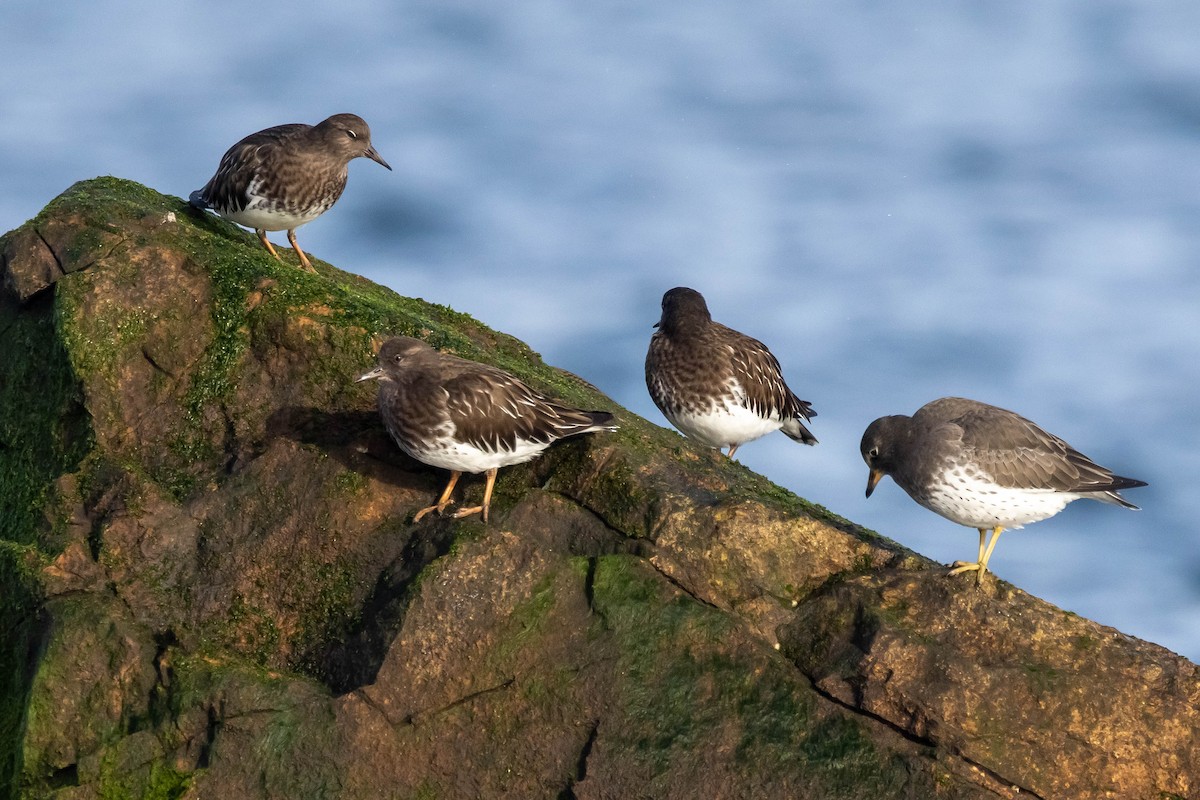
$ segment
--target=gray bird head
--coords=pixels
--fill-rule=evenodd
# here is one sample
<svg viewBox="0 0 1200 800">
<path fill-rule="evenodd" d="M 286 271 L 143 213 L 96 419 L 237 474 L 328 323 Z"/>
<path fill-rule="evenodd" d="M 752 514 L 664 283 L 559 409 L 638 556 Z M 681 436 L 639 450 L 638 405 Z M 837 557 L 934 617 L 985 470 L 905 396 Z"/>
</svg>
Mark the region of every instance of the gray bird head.
<svg viewBox="0 0 1200 800">
<path fill-rule="evenodd" d="M 378 366 L 357 378 L 355 382 L 360 382 L 377 379 L 388 380 L 393 378 L 403 370 L 406 360 L 422 353 L 431 352 L 432 348 L 424 342 L 410 337 L 395 337 L 386 341 L 381 348 L 378 355 Z"/>
<path fill-rule="evenodd" d="M 898 448 L 906 437 L 911 418 L 903 415 L 898 415 L 878 418 L 868 426 L 860 443 L 860 452 L 870 471 L 866 491 L 866 497 L 870 497 L 879 481 L 886 475 L 891 474 L 896 466 Z"/>
<path fill-rule="evenodd" d="M 314 127 L 314 132 L 347 162 L 358 157 L 367 157 L 390 170 L 390 166 L 379 154 L 372 145 L 369 126 L 362 118 L 353 114 L 343 113 L 331 116 Z"/>
</svg>

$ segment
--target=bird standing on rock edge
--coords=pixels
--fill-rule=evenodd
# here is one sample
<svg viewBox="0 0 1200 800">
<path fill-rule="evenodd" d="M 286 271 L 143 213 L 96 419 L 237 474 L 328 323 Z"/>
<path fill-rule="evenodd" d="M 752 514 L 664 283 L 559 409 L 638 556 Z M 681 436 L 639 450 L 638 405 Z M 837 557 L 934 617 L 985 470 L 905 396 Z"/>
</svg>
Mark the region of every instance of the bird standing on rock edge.
<svg viewBox="0 0 1200 800">
<path fill-rule="evenodd" d="M 666 292 L 662 299 L 662 315 L 650 342 L 645 365 L 646 384 L 653 401 L 671 423 L 688 437 L 712 448 L 728 447 L 728 457 L 732 459 L 739 446 L 780 429 L 793 440 L 812 446 L 818 441 L 802 423 L 817 416 L 810 403 L 796 397 L 785 383 L 779 362 L 763 343 L 714 321 L 702 295 L 693 289 L 678 286 Z"/>
<path fill-rule="evenodd" d="M 370 158 L 389 170 L 390 166 L 372 146 L 368 124 L 355 114 L 335 114 L 316 125 L 288 124 L 272 127 L 246 136 L 224 154 L 214 175 L 203 188 L 191 193 L 189 203 L 197 209 L 211 209 L 225 219 L 252 228 L 268 251 L 278 259 L 282 260 L 266 237 L 266 231 L 287 230 L 287 236 L 305 271 L 316 272 L 296 241 L 295 229 L 319 217 L 339 199 L 347 183 L 349 162 L 358 157 Z"/>
<path fill-rule="evenodd" d="M 561 404 L 532 389 L 516 377 L 498 368 L 439 352 L 418 339 L 397 336 L 385 342 L 378 355 L 378 367 L 360 376 L 356 381 L 379 380 L 378 407 L 388 433 L 405 453 L 422 463 L 451 471 L 449 482 L 436 504 L 417 511 L 414 523 L 433 510 L 441 514 L 451 502 L 452 492 L 462 473 L 486 473 L 486 485 L 482 505 L 458 510 L 453 516 L 459 518 L 481 512 L 486 524 L 498 468 L 530 461 L 559 439 L 593 432 L 617 430 L 610 412 L 577 410 Z"/>
<path fill-rule="evenodd" d="M 954 562 L 950 575 L 974 570 L 980 584 L 1001 531 L 1052 517 L 1076 499 L 1087 498 L 1139 510 L 1119 495 L 1119 490 L 1148 485 L 1143 481 L 1115 475 L 1052 434 L 1014 412 L 969 399 L 950 397 L 929 402 L 912 416 L 897 415 L 878 418 L 865 430 L 859 449 L 870 470 L 865 496 L 870 497 L 882 476 L 889 475 L 917 503 L 958 524 L 979 530 L 979 550 L 977 562 Z"/>
</svg>

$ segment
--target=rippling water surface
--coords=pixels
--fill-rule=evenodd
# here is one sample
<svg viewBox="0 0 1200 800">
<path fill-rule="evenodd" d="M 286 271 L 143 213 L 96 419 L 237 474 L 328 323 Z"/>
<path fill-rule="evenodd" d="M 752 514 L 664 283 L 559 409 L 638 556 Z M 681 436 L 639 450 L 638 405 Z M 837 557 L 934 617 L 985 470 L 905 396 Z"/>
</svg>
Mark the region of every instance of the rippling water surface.
<svg viewBox="0 0 1200 800">
<path fill-rule="evenodd" d="M 742 448 L 739 460 L 796 492 L 943 562 L 975 555 L 976 535 L 919 508 L 889 481 L 867 502 L 857 439 L 876 415 L 911 412 L 933 397 L 958 393 L 1018 410 L 1110 467 L 1152 483 L 1129 494 L 1140 513 L 1080 501 L 1053 519 L 1005 536 L 991 564 L 1002 577 L 1061 606 L 1200 659 L 1200 500 L 1193 486 L 1200 434 L 1200 57 L 1200 5 L 1191 0 L 952 2 L 579 3 L 345 2 L 336 4 L 99 2 L 60 8 L 31 0 L 7 0 L 0 8 L 0 230 L 17 226 L 77 179 L 112 173 L 182 197 L 205 182 L 225 148 L 254 129 L 351 110 L 365 117 L 393 174 L 359 160 L 337 209 L 299 232 L 306 251 L 409 294 L 452 306 L 526 340 L 550 362 L 581 374 L 625 406 L 662 424 L 641 383 L 642 360 L 663 290 L 685 284 L 705 293 L 716 318 L 771 344 L 797 393 L 816 405 L 818 448 L 802 448 L 778 434 Z"/>
</svg>

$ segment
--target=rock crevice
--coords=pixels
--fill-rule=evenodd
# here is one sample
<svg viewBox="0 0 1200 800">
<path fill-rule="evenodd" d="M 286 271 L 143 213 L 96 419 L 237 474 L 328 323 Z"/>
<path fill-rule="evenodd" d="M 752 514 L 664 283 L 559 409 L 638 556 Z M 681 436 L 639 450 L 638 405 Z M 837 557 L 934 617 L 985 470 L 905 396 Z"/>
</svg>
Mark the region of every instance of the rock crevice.
<svg viewBox="0 0 1200 800">
<path fill-rule="evenodd" d="M 402 296 L 316 260 L 313 275 L 271 259 L 253 236 L 134 183 L 104 177 L 74 185 L 33 220 L 0 239 L 0 330 L 11 345 L 0 365 L 0 622 L 8 646 L 0 656 L 0 795 L 35 798 L 702 797 L 790 798 L 1189 797 L 1200 793 L 1200 681 L 1193 663 L 1060 610 L 998 581 L 985 591 L 947 579 L 926 560 L 616 407 L 586 382 L 543 364 L 525 345 L 449 309 Z M 500 366 L 573 406 L 615 410 L 621 431 L 556 445 L 540 460 L 502 472 L 490 522 L 411 517 L 441 489 L 446 477 L 403 456 L 378 423 L 373 390 L 354 383 L 385 336 L 416 335 L 443 349 Z M 482 484 L 465 479 L 460 502 L 475 502 Z"/>
</svg>

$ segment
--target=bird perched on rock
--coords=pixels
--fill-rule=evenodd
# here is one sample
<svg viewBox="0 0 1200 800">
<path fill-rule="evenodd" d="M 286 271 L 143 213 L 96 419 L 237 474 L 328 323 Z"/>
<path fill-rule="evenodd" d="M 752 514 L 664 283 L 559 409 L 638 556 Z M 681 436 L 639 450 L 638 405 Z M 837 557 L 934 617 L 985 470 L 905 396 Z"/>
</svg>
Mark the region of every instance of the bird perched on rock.
<svg viewBox="0 0 1200 800">
<path fill-rule="evenodd" d="M 198 209 L 211 209 L 224 218 L 253 229 L 272 256 L 280 258 L 266 236 L 266 231 L 284 230 L 304 269 L 315 271 L 296 241 L 294 229 L 319 217 L 339 199 L 347 183 L 349 162 L 358 157 L 368 157 L 391 171 L 390 166 L 373 147 L 367 123 L 355 114 L 335 114 L 316 125 L 289 124 L 272 127 L 249 135 L 234 145 L 224 154 L 214 175 L 203 188 L 191 193 L 189 203 Z"/>
<path fill-rule="evenodd" d="M 558 439 L 599 431 L 616 431 L 612 413 L 569 408 L 539 393 L 514 376 L 498 368 L 442 353 L 416 338 L 395 337 L 385 342 L 378 355 L 378 367 L 359 377 L 356 381 L 379 380 L 378 408 L 385 426 L 402 451 L 426 465 L 451 470 L 450 481 L 435 505 L 417 511 L 414 522 L 432 511 L 442 512 L 451 502 L 451 494 L 462 473 L 487 473 L 483 505 L 457 510 L 455 519 L 481 512 L 486 523 L 497 469 L 533 460 Z"/>
<path fill-rule="evenodd" d="M 802 422 L 817 416 L 809 402 L 797 398 L 785 383 L 779 362 L 762 342 L 713 321 L 703 296 L 692 288 L 678 287 L 667 291 L 662 298 L 662 316 L 651 339 L 645 365 L 646 384 L 652 399 L 668 420 L 684 434 L 707 446 L 719 449 L 726 446 L 731 459 L 740 445 L 780 429 L 792 439 L 811 446 L 818 442 Z"/>
<path fill-rule="evenodd" d="M 950 574 L 975 570 L 980 584 L 1001 531 L 1054 516 L 1074 500 L 1088 498 L 1138 510 L 1119 495 L 1119 490 L 1148 485 L 1143 481 L 1119 476 L 1099 465 L 1061 439 L 1014 412 L 973 400 L 949 397 L 929 402 L 912 416 L 897 415 L 878 418 L 865 431 L 859 449 L 870 470 L 866 496 L 870 497 L 880 479 L 887 474 L 919 504 L 954 522 L 979 530 L 979 554 L 976 562 L 954 562 Z"/>
</svg>

